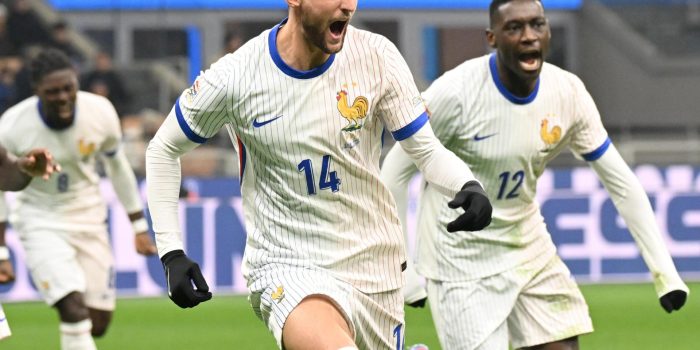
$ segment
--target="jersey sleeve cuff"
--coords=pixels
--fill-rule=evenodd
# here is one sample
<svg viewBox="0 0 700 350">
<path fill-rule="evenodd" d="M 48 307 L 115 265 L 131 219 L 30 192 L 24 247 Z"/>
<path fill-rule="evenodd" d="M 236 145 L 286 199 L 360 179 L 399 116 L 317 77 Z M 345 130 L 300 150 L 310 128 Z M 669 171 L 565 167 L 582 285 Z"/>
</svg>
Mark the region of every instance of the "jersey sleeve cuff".
<svg viewBox="0 0 700 350">
<path fill-rule="evenodd" d="M 601 145 L 597 148 L 591 152 L 582 155 L 583 159 L 587 161 L 594 161 L 600 158 L 607 151 L 611 144 L 611 142 L 610 138 L 606 138 L 602 145 Z"/>
<path fill-rule="evenodd" d="M 419 116 L 408 124 L 401 128 L 395 131 L 392 131 L 393 138 L 397 141 L 401 141 L 411 136 L 423 127 L 429 121 L 429 117 L 426 110 Z"/>
<path fill-rule="evenodd" d="M 175 110 L 178 123 L 180 127 L 189 140 L 193 141 L 193 142 L 201 144 L 206 142 L 208 140 L 205 138 L 200 136 L 194 132 L 185 119 L 181 110 L 179 102 L 179 97 L 175 103 Z"/>
</svg>

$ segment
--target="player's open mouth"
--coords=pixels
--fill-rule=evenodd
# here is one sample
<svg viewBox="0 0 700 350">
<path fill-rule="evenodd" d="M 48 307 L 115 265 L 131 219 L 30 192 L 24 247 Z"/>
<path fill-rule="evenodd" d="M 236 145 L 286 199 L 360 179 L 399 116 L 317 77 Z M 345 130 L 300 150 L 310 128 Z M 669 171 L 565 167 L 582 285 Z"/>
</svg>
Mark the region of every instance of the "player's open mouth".
<svg viewBox="0 0 700 350">
<path fill-rule="evenodd" d="M 333 37 L 338 38 L 342 37 L 343 34 L 347 26 L 348 22 L 349 21 L 336 21 L 330 24 L 330 32 Z"/>
<path fill-rule="evenodd" d="M 69 104 L 56 105 L 54 108 L 56 115 L 63 119 L 67 119 L 72 117 L 73 113 L 73 109 L 71 104 L 67 103 Z"/>
<path fill-rule="evenodd" d="M 518 57 L 519 63 L 520 61 L 521 68 L 527 71 L 531 71 L 536 70 L 540 68 L 541 60 L 542 56 L 540 51 L 533 51 L 520 54 Z"/>
</svg>

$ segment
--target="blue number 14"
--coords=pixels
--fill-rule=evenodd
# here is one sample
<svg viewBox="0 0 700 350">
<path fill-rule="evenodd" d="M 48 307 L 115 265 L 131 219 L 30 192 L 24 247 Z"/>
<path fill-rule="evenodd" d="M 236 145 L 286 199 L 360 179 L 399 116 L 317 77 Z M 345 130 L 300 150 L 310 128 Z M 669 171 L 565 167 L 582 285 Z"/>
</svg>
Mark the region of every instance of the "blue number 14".
<svg viewBox="0 0 700 350">
<path fill-rule="evenodd" d="M 337 175 L 336 171 L 329 171 L 331 163 L 331 155 L 324 155 L 322 160 L 321 173 L 319 181 L 319 190 L 329 189 L 333 192 L 337 192 L 339 190 L 341 182 Z M 306 176 L 306 180 L 307 190 L 309 195 L 316 195 L 316 190 L 313 169 L 312 163 L 310 159 L 305 159 L 298 164 L 298 172 L 304 172 Z"/>
</svg>

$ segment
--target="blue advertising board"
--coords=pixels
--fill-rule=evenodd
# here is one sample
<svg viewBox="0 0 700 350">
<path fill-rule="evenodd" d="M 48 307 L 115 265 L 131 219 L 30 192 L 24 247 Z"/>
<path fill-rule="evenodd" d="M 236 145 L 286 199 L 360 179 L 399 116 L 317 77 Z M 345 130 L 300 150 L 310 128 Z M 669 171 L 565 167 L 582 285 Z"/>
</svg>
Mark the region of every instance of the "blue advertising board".
<svg viewBox="0 0 700 350">
<path fill-rule="evenodd" d="M 577 280 L 592 282 L 625 281 L 649 281 L 650 275 L 633 239 L 605 190 L 589 167 L 563 170 L 547 170 L 538 181 L 538 197 L 545 220 L 560 255 Z M 180 224 L 183 230 L 183 239 L 189 256 L 199 263 L 213 291 L 220 293 L 246 293 L 246 284 L 241 273 L 241 264 L 246 238 L 239 184 L 236 178 L 222 179 L 186 179 L 184 185 L 197 195 L 181 201 Z M 657 167 L 653 166 L 642 166 L 634 169 L 650 198 L 662 236 L 681 275 L 690 278 L 700 276 L 700 168 L 688 166 Z M 110 211 L 109 227 L 116 263 L 116 284 L 120 295 L 163 295 L 165 288 L 162 265 L 156 257 L 143 258 L 135 252 L 130 224 L 109 183 L 105 182 L 102 186 L 102 192 L 108 200 Z M 0 299 L 4 301 L 37 299 L 38 295 L 30 280 L 24 260 L 24 253 L 16 234 L 9 229 L 7 236 L 7 244 L 11 251 L 17 277 L 14 283 L 0 286 Z M 413 181 L 409 220 L 415 221 L 416 195 L 419 191 L 420 181 Z M 145 193 L 143 182 L 140 189 Z"/>
</svg>

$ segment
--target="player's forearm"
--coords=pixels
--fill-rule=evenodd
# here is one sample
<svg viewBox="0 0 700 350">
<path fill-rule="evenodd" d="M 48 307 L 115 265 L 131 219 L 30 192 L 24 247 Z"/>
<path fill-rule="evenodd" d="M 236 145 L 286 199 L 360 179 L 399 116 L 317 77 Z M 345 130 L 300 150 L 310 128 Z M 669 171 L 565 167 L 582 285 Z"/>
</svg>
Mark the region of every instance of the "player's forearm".
<svg viewBox="0 0 700 350">
<path fill-rule="evenodd" d="M 32 178 L 21 171 L 15 158 L 10 154 L 7 151 L 4 147 L 0 147 L 0 190 L 7 191 L 20 191 L 28 185 Z"/>
<path fill-rule="evenodd" d="M 123 151 L 119 150 L 113 155 L 104 157 L 105 169 L 108 176 L 110 178 L 117 196 L 127 212 L 129 214 L 143 211 L 143 205 L 138 190 L 137 181 L 128 161 Z"/>
<path fill-rule="evenodd" d="M 399 142 L 401 146 L 406 153 L 413 161 L 423 175 L 425 180 L 435 187 L 438 191 L 452 199 L 462 188 L 467 182 L 476 180 L 468 166 L 458 157 L 453 153 L 445 148 L 435 136 L 429 124 L 427 124 L 410 137 Z"/>
<path fill-rule="evenodd" d="M 619 213 L 623 218 L 638 246 L 644 259 L 654 278 L 657 294 L 661 296 L 674 289 L 688 290 L 678 274 L 667 248 L 660 234 L 653 210 L 646 194 L 639 181 L 615 148 L 612 145 L 602 157 L 591 163 L 591 165 L 608 191 Z"/>
<path fill-rule="evenodd" d="M 150 143 L 146 153 L 147 196 L 149 209 L 152 220 L 158 250 L 161 257 L 168 252 L 177 249 L 183 249 L 178 218 L 178 196 L 180 184 L 180 167 L 178 159 L 168 155 L 154 138 Z"/>
<path fill-rule="evenodd" d="M 189 141 L 180 129 L 174 116 L 170 115 L 163 124 L 149 145 L 146 152 L 147 195 L 150 214 L 152 219 L 153 229 L 156 235 L 156 243 L 160 257 L 173 250 L 184 249 L 180 235 L 180 229 L 178 215 L 179 192 L 181 180 L 179 157 L 196 146 L 193 142 Z"/>
</svg>

